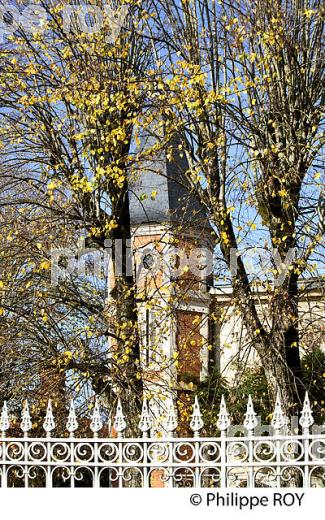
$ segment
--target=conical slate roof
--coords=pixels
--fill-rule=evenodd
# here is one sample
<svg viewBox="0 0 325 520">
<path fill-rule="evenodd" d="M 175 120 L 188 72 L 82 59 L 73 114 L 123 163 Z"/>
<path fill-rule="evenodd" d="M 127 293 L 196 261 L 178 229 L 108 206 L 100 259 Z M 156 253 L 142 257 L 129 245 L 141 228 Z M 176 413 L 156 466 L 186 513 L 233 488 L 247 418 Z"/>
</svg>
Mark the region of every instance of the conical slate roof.
<svg viewBox="0 0 325 520">
<path fill-rule="evenodd" d="M 189 166 L 187 160 L 178 148 L 179 140 L 175 138 L 172 143 L 173 152 L 172 159 L 168 159 L 166 151 L 159 151 L 150 160 L 146 159 L 141 167 L 141 171 L 136 175 L 134 179 L 130 179 L 130 209 L 132 226 L 149 223 L 177 223 L 188 226 L 197 226 L 204 227 L 208 226 L 205 210 L 191 191 L 185 173 Z M 142 138 L 142 147 L 151 148 L 155 143 L 158 137 L 147 136 Z"/>
</svg>

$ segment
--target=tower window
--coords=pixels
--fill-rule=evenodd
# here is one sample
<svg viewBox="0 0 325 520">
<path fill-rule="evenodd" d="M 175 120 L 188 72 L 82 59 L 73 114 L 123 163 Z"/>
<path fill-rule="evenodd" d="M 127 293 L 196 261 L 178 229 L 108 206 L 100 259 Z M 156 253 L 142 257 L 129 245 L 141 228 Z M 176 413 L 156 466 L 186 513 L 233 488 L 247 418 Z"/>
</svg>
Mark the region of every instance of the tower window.
<svg viewBox="0 0 325 520">
<path fill-rule="evenodd" d="M 155 259 L 153 254 L 151 253 L 147 253 L 143 258 L 143 265 L 146 270 L 151 270 L 153 267 L 155 263 Z"/>
</svg>

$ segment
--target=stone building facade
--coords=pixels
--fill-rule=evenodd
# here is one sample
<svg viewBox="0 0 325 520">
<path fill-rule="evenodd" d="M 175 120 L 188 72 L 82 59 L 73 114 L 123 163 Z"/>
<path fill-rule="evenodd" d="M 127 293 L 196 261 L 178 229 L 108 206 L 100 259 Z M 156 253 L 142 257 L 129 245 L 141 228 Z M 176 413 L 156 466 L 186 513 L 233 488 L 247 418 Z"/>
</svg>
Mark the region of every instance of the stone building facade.
<svg viewBox="0 0 325 520">
<path fill-rule="evenodd" d="M 212 287 L 210 271 L 207 267 L 213 255 L 213 232 L 203 208 L 191 193 L 185 175 L 188 165 L 175 140 L 173 144 L 173 156 L 171 160 L 163 150 L 144 163 L 141 173 L 130 180 L 130 205 L 133 234 L 132 243 L 139 304 L 138 303 L 139 326 L 141 332 L 143 376 L 148 393 L 161 399 L 174 397 L 182 384 L 191 381 L 203 381 L 208 375 L 212 359 L 224 377 L 234 381 L 238 374 L 238 368 L 243 362 L 251 365 L 259 362 L 257 355 L 246 334 L 243 318 L 237 314 L 233 304 L 231 286 Z M 301 286 L 300 311 L 306 334 L 302 344 L 310 345 L 312 340 L 324 347 L 323 333 L 325 320 L 324 311 L 323 286 L 308 283 L 306 287 Z M 260 290 L 256 297 L 259 303 L 259 314 L 267 327 L 269 295 Z M 210 321 L 211 310 L 223 317 L 220 322 Z M 148 137 L 148 147 L 153 143 Z"/>
</svg>

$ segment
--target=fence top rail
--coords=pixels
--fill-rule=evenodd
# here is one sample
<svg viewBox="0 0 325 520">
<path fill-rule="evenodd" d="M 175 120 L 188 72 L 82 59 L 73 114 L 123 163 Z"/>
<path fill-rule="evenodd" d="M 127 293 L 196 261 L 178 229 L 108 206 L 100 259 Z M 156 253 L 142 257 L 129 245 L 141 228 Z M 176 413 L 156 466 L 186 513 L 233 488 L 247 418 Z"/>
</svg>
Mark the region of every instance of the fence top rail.
<svg viewBox="0 0 325 520">
<path fill-rule="evenodd" d="M 299 421 L 302 432 L 302 436 L 290 434 L 289 421 L 283 410 L 280 393 L 278 393 L 270 425 L 259 425 L 251 396 L 248 396 L 247 407 L 243 424 L 234 424 L 235 428 L 242 429 L 250 436 L 254 436 L 255 439 L 265 439 L 271 436 L 282 438 L 306 438 L 310 433 L 310 428 L 315 424 L 308 394 L 306 393 Z M 193 438 L 188 437 L 182 440 L 205 439 L 211 443 L 211 439 L 222 439 L 227 437 L 228 441 L 232 439 L 237 440 L 246 437 L 228 437 L 228 432 L 231 436 L 230 428 L 232 424 L 224 396 L 221 399 L 216 427 L 220 432 L 220 437 L 201 437 L 201 432 L 204 428 L 204 424 L 197 395 L 193 405 L 192 417 L 189 426 L 193 433 Z M 176 438 L 175 434 L 178 424 L 176 409 L 173 398 L 170 397 L 165 404 L 165 411 L 160 421 L 160 430 L 163 434 L 163 439 Z M 149 402 L 144 398 L 138 425 L 140 436 L 146 439 L 154 439 L 157 443 L 157 438 L 153 436 L 152 432 L 155 428 L 155 418 Z M 120 397 L 117 403 L 113 424 L 108 428 L 115 431 L 118 439 L 121 440 L 125 435 L 128 426 L 123 411 Z M 94 438 L 99 439 L 99 435 L 105 425 L 101 413 L 99 399 L 96 396 L 89 427 L 93 434 Z M 33 439 L 30 435 L 33 429 L 33 425 L 28 401 L 26 400 L 23 405 L 20 424 L 20 429 L 25 438 Z M 74 438 L 79 427 L 78 419 L 75 408 L 75 403 L 71 399 L 66 425 L 66 431 L 69 436 L 70 441 Z M 43 424 L 43 428 L 47 439 L 54 438 L 53 433 L 56 426 L 51 400 L 49 400 Z M 6 433 L 11 428 L 7 402 L 4 402 L 0 418 L 0 435 L 7 440 Z M 272 430 L 271 435 L 261 436 L 254 435 L 258 433 L 257 426 L 267 433 L 267 429 Z M 132 437 L 134 441 L 139 441 L 139 438 Z M 125 442 L 131 441 L 130 437 Z"/>
</svg>

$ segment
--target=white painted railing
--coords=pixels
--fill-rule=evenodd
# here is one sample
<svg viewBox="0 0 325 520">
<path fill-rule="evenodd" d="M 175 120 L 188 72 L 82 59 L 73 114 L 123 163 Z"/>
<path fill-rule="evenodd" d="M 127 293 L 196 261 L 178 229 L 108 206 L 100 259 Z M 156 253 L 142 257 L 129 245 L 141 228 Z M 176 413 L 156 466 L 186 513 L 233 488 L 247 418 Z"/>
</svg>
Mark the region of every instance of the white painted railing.
<svg viewBox="0 0 325 520">
<path fill-rule="evenodd" d="M 307 394 L 299 422 L 301 434 L 289 434 L 288 422 L 282 410 L 280 399 L 276 403 L 271 428 L 267 435 L 257 435 L 258 423 L 251 398 L 249 398 L 243 426 L 238 427 L 238 434 L 230 436 L 230 416 L 222 397 L 217 425 L 221 436 L 212 438 L 200 437 L 200 432 L 204 426 L 197 398 L 194 404 L 190 426 L 195 436 L 188 438 L 175 438 L 174 433 L 178 425 L 174 405 L 170 406 L 165 424 L 167 433 L 162 439 L 147 437 L 152 428 L 152 418 L 148 404 L 144 401 L 139 426 L 142 438 L 124 438 L 126 425 L 120 401 L 117 407 L 114 424 L 117 438 L 99 438 L 103 425 L 97 400 L 95 405 L 90 426 L 93 433 L 93 438 L 75 438 L 78 422 L 72 401 L 66 427 L 70 438 L 56 438 L 52 436 L 55 425 L 51 403 L 49 403 L 43 426 L 46 433 L 46 438 L 33 438 L 29 436 L 32 429 L 32 424 L 27 401 L 24 406 L 21 423 L 22 437 L 11 438 L 6 435 L 10 427 L 7 407 L 4 403 L 0 421 L 0 469 L 1 487 L 61 487 L 65 486 L 118 487 L 283 487 L 291 486 L 325 487 L 325 434 L 314 432 L 314 422 Z"/>
</svg>

